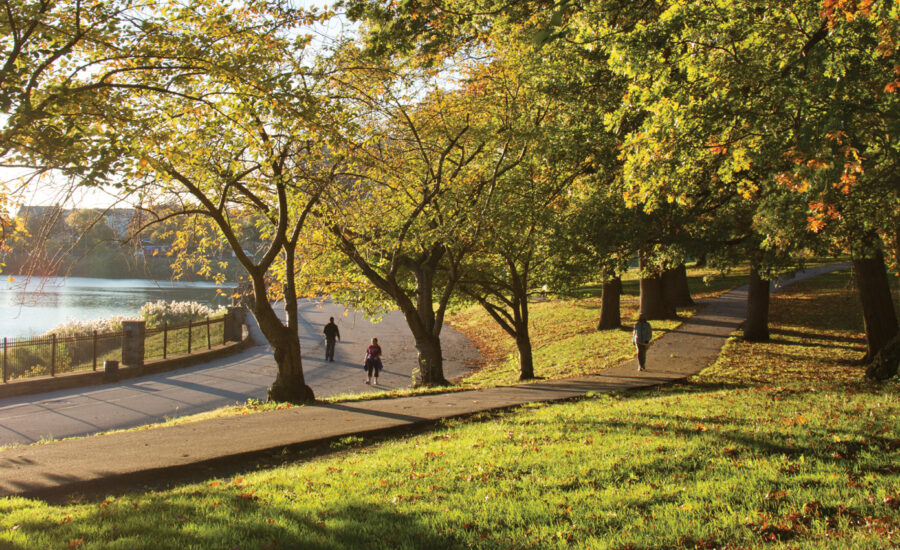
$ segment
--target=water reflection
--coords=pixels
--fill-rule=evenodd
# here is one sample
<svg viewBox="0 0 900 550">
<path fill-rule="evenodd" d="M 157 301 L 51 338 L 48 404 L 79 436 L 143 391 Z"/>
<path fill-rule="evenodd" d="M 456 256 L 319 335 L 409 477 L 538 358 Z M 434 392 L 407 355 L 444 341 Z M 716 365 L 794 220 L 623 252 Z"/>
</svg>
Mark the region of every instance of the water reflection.
<svg viewBox="0 0 900 550">
<path fill-rule="evenodd" d="M 91 320 L 122 315 L 128 316 L 137 314 L 145 302 L 161 300 L 194 301 L 211 306 L 226 305 L 230 299 L 215 292 L 220 288 L 227 290 L 232 286 L 219 287 L 213 283 L 160 281 L 142 279 L 42 278 L 11 277 L 5 276 L 0 287 L 0 337 L 14 337 L 40 334 L 58 325 L 71 320 Z"/>
</svg>

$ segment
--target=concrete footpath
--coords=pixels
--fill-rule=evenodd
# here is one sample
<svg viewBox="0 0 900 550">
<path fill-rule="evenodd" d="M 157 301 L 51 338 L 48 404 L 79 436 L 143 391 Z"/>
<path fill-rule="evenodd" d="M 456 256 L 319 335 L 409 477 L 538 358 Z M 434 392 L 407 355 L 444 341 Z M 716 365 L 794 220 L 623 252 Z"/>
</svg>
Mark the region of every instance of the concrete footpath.
<svg viewBox="0 0 900 550">
<path fill-rule="evenodd" d="M 261 333 L 253 337 L 262 344 L 233 355 L 191 367 L 90 387 L 63 390 L 42 394 L 0 399 L 0 445 L 27 444 L 50 439 L 62 439 L 140 426 L 212 410 L 253 399 L 264 400 L 277 371 L 272 352 Z M 392 312 L 377 323 L 370 322 L 360 313 L 347 310 L 344 306 L 325 301 L 305 301 L 299 304 L 299 333 L 303 354 L 303 365 L 306 381 L 320 398 L 345 393 L 372 393 L 407 388 L 410 384 L 417 361 L 414 341 L 401 312 Z M 462 334 L 450 327 L 446 327 L 441 336 L 444 347 L 444 372 L 448 379 L 460 378 L 470 373 L 468 365 L 478 362 L 478 352 Z M 378 337 L 384 351 L 384 366 L 378 387 L 366 386 L 363 365 L 365 350 L 373 337 Z M 325 362 L 322 328 L 332 316 L 342 331 L 333 362 Z M 252 335 L 259 332 L 251 315 L 247 323 Z"/>
<path fill-rule="evenodd" d="M 350 403 L 316 404 L 256 414 L 202 421 L 177 426 L 105 435 L 11 449 L 0 453 L 0 496 L 16 495 L 38 497 L 105 491 L 112 494 L 137 485 L 175 479 L 192 472 L 216 475 L 210 468 L 227 463 L 275 454 L 285 450 L 295 450 L 351 435 L 375 434 L 430 423 L 442 419 L 536 402 L 564 400 L 595 393 L 646 387 L 685 379 L 714 362 L 727 337 L 745 320 L 747 292 L 745 286 L 708 301 L 699 313 L 654 343 L 648 354 L 647 371 L 639 372 L 633 359 L 596 375 L 471 391 Z M 833 265 L 807 270 L 785 284 L 847 266 Z"/>
</svg>

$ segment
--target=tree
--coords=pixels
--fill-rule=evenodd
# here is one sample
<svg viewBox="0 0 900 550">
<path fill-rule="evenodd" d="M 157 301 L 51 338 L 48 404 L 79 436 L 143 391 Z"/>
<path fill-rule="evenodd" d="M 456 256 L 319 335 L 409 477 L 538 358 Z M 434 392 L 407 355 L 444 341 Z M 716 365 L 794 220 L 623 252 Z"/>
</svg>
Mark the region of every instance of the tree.
<svg viewBox="0 0 900 550">
<path fill-rule="evenodd" d="M 298 243 L 309 217 L 333 180 L 329 175 L 327 130 L 335 124 L 321 72 L 303 56 L 310 38 L 301 32 L 303 25 L 314 21 L 315 15 L 301 10 L 279 9 L 263 2 L 246 2 L 239 5 L 209 1 L 192 3 L 169 5 L 159 14 L 148 14 L 142 21 L 143 39 L 117 79 L 116 97 L 124 106 L 118 116 L 106 115 L 101 122 L 109 127 L 109 145 L 122 153 L 132 176 L 127 186 L 167 206 L 162 212 L 145 211 L 145 228 L 175 216 L 201 216 L 212 221 L 246 272 L 252 286 L 252 310 L 265 337 L 273 347 L 278 373 L 269 393 L 270 400 L 300 402 L 315 398 L 304 379 L 298 330 L 296 277 Z M 261 221 L 260 236 L 266 240 L 265 252 L 255 257 L 238 237 L 248 215 Z M 285 322 L 278 317 L 270 300 L 283 299 Z M 135 70 L 147 59 L 154 61 L 154 71 Z"/>
<path fill-rule="evenodd" d="M 561 282 L 554 274 L 563 259 L 555 237 L 569 207 L 568 196 L 584 174 L 585 166 L 580 144 L 572 143 L 571 129 L 565 124 L 571 120 L 557 99 L 545 93 L 537 66 L 544 67 L 556 61 L 549 56 L 534 57 L 530 47 L 521 48 L 521 42 L 510 45 L 506 38 L 488 63 L 484 63 L 472 77 L 472 85 L 484 86 L 495 98 L 484 113 L 504 121 L 497 132 L 512 136 L 527 148 L 521 163 L 492 183 L 491 197 L 477 214 L 482 231 L 464 268 L 460 286 L 463 294 L 480 304 L 497 324 L 516 341 L 520 366 L 520 380 L 535 378 L 529 323 L 529 300 L 537 292 L 543 292 L 552 284 L 559 291 Z"/>
<path fill-rule="evenodd" d="M 824 11 L 815 3 L 787 2 L 733 3 L 722 5 L 688 1 L 644 21 L 634 32 L 617 34 L 615 54 L 622 62 L 615 67 L 636 77 L 631 98 L 654 115 L 626 143 L 626 172 L 640 190 L 678 203 L 695 194 L 704 173 L 714 176 L 715 184 L 731 189 L 755 211 L 754 222 L 774 213 L 763 210 L 772 203 L 759 199 L 788 192 L 800 194 L 807 207 L 808 228 L 836 249 L 850 252 L 856 259 L 879 261 L 880 237 L 893 230 L 898 193 L 892 174 L 896 161 L 895 128 L 896 123 L 897 53 L 894 43 L 898 25 L 893 6 L 826 2 Z M 864 299 L 870 326 L 896 327 L 896 315 L 886 308 L 876 309 Z M 860 287 L 884 286 L 884 280 L 861 268 Z M 869 357 L 887 342 L 868 328 Z M 770 246 L 772 233 L 755 232 L 763 249 Z M 785 225 L 776 234 L 803 234 L 793 225 Z"/>
<path fill-rule="evenodd" d="M 327 244 L 310 266 L 309 285 L 343 302 L 369 308 L 396 307 L 402 312 L 416 342 L 418 354 L 417 384 L 444 385 L 440 337 L 444 316 L 462 274 L 460 270 L 480 229 L 477 215 L 497 180 L 520 162 L 526 148 L 512 136 L 494 132 L 502 121 L 472 113 L 487 112 L 492 97 L 476 86 L 461 85 L 458 89 L 428 82 L 434 75 L 420 68 L 387 65 L 360 57 L 358 52 L 349 49 L 344 52 L 354 69 L 335 79 L 335 94 L 343 98 L 355 115 L 342 144 L 331 153 L 343 160 L 341 194 L 329 202 L 321 220 L 341 256 L 331 255 Z"/>
</svg>

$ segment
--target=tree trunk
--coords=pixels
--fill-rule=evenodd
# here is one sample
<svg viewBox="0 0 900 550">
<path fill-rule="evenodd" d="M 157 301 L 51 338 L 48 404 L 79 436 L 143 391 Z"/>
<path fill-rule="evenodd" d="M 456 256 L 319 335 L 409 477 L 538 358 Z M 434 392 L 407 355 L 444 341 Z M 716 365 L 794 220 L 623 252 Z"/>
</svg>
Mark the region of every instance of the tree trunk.
<svg viewBox="0 0 900 550">
<path fill-rule="evenodd" d="M 749 281 L 747 309 L 747 317 L 743 329 L 743 336 L 745 341 L 769 341 L 768 317 L 770 296 L 770 281 L 761 279 L 757 267 L 751 267 Z"/>
<path fill-rule="evenodd" d="M 519 355 L 520 371 L 520 380 L 530 380 L 535 378 L 534 371 L 532 348 L 527 328 L 518 327 L 517 332 L 516 343 Z"/>
<path fill-rule="evenodd" d="M 603 330 L 618 329 L 621 325 L 621 320 L 620 299 L 622 291 L 622 287 L 621 278 L 617 276 L 608 279 L 603 282 L 601 308 L 600 319 L 598 323 L 597 330 Z"/>
<path fill-rule="evenodd" d="M 264 282 L 254 277 L 254 306 L 253 311 L 260 329 L 268 342 L 272 346 L 277 367 L 276 378 L 268 393 L 268 400 L 280 402 L 302 403 L 315 400 L 312 388 L 306 385 L 302 368 L 301 349 L 298 332 L 285 327 L 272 308 L 266 297 Z"/>
<path fill-rule="evenodd" d="M 416 386 L 440 386 L 449 384 L 443 373 L 443 363 L 440 336 L 442 315 L 438 317 L 434 310 L 434 275 L 438 264 L 444 253 L 444 248 L 436 244 L 426 259 L 415 262 L 410 262 L 407 266 L 414 275 L 416 282 L 416 304 L 408 303 L 404 306 L 400 299 L 402 311 L 415 340 L 418 353 L 417 360 L 417 372 L 414 376 Z"/>
<path fill-rule="evenodd" d="M 707 263 L 707 256 L 705 253 L 698 256 L 695 262 L 694 267 L 706 267 Z"/>
<path fill-rule="evenodd" d="M 897 375 L 900 368 L 900 334 L 899 334 L 886 344 L 867 367 L 866 374 L 867 377 L 874 380 L 887 380 Z"/>
<path fill-rule="evenodd" d="M 663 297 L 661 276 L 657 273 L 648 276 L 642 277 L 640 281 L 640 314 L 644 315 L 647 320 L 660 319 L 671 319 L 676 317 L 676 312 L 674 307 L 664 301 Z M 645 262 L 643 254 L 639 254 L 639 261 L 642 273 L 645 267 Z"/>
<path fill-rule="evenodd" d="M 672 308 L 681 308 L 690 307 L 694 305 L 688 284 L 686 272 L 686 266 L 682 263 L 676 268 L 665 270 L 662 275 L 662 288 L 663 298 Z"/>
<path fill-rule="evenodd" d="M 304 383 L 299 337 L 295 334 L 290 334 L 289 330 L 285 329 L 283 338 L 278 341 L 269 340 L 274 350 L 274 356 L 278 369 L 275 380 L 268 392 L 268 400 L 276 402 L 282 402 L 301 403 L 314 401 L 315 397 L 312 389 Z"/>
<path fill-rule="evenodd" d="M 273 353 L 277 368 L 276 378 L 268 393 L 268 399 L 272 401 L 298 403 L 308 402 L 315 400 L 313 390 L 306 385 L 302 367 L 301 348 L 298 334 L 285 327 L 277 317 L 268 302 L 257 298 L 256 303 L 264 307 L 257 307 L 254 313 L 257 319 L 260 329 L 273 349 Z"/>
<path fill-rule="evenodd" d="M 414 335 L 416 344 L 417 354 L 418 371 L 415 375 L 415 385 L 420 386 L 438 386 L 447 385 L 450 383 L 444 378 L 442 364 L 442 353 L 440 339 L 429 335 Z"/>
<path fill-rule="evenodd" d="M 894 257 L 894 265 L 895 271 L 894 275 L 898 278 L 898 283 L 900 283 L 900 220 L 899 218 L 895 226 L 894 243 L 893 249 Z M 898 302 L 897 306 L 900 306 L 900 302 Z"/>
<path fill-rule="evenodd" d="M 882 253 L 878 252 L 874 257 L 856 260 L 852 261 L 856 276 L 857 285 L 863 311 L 867 345 L 866 362 L 870 362 L 883 347 L 898 334 L 898 322 Z"/>
</svg>

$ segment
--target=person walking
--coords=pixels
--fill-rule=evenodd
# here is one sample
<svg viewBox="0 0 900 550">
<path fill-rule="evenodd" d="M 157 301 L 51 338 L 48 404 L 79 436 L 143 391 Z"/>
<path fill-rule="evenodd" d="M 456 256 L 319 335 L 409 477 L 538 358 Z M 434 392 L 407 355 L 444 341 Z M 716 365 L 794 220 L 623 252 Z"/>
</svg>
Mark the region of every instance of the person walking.
<svg viewBox="0 0 900 550">
<path fill-rule="evenodd" d="M 325 325 L 323 331 L 325 335 L 326 345 L 325 349 L 326 361 L 334 362 L 334 355 L 336 340 L 340 340 L 340 332 L 338 327 L 334 322 L 334 318 L 330 316 L 329 323 Z"/>
<path fill-rule="evenodd" d="M 367 375 L 366 384 L 378 385 L 378 374 L 383 367 L 381 359 L 382 351 L 377 338 L 373 338 L 371 345 L 367 347 L 364 367 Z"/>
<path fill-rule="evenodd" d="M 645 315 L 640 314 L 637 322 L 634 326 L 632 337 L 633 343 L 637 349 L 638 365 L 638 370 L 641 371 L 645 370 L 646 355 L 652 336 L 652 327 L 646 319 Z"/>
</svg>

